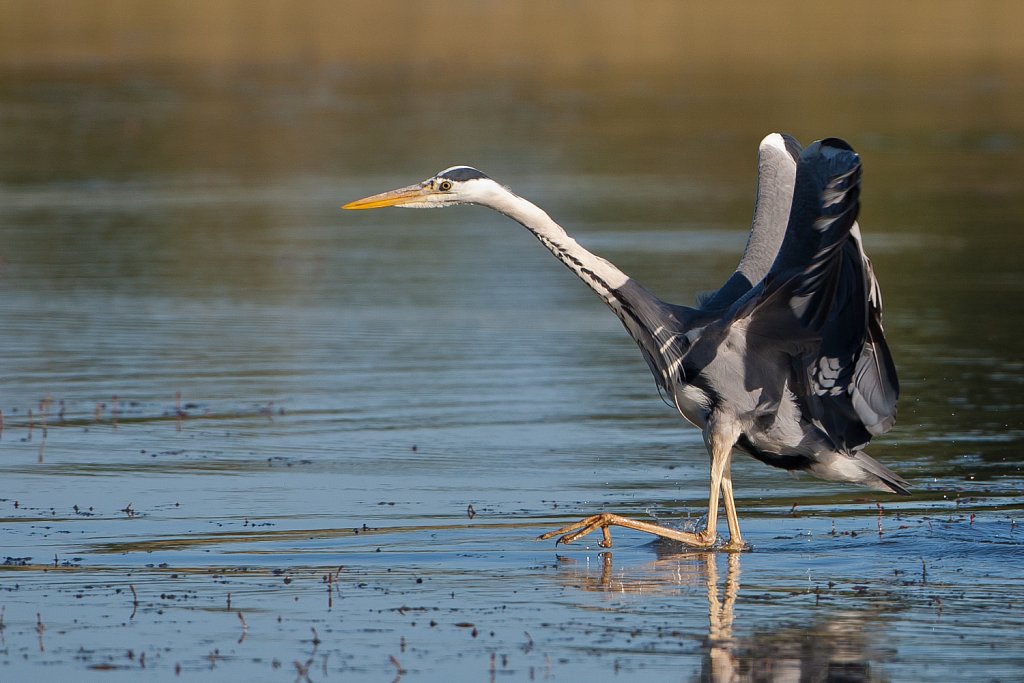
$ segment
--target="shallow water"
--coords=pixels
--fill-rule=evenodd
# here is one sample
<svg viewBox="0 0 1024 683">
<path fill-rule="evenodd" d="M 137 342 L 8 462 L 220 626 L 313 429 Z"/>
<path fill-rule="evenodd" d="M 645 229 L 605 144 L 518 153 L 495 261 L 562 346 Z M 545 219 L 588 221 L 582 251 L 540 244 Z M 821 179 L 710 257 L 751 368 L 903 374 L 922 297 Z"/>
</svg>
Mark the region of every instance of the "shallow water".
<svg viewBox="0 0 1024 683">
<path fill-rule="evenodd" d="M 581 680 L 584 676 L 685 680 L 1012 680 L 1024 670 L 1021 440 L 1024 435 L 1019 201 L 1022 195 L 1020 81 L 986 69 L 955 74 L 862 75 L 825 104 L 796 86 L 768 92 L 733 75 L 687 93 L 660 81 L 546 83 L 511 80 L 501 87 L 444 80 L 411 86 L 401 78 L 312 68 L 301 73 L 253 70 L 224 74 L 106 70 L 6 71 L 0 82 L 0 232 L 0 349 L 2 571 L 0 575 L 0 678 L 106 680 L 117 670 L 167 680 Z M 644 363 L 611 314 L 523 230 L 482 209 L 341 214 L 339 203 L 413 181 L 454 163 L 473 163 L 547 208 L 585 243 L 668 299 L 684 302 L 727 277 L 745 240 L 758 139 L 778 127 L 804 139 L 842 134 L 861 151 L 865 165 L 862 225 L 885 294 L 887 327 L 904 387 L 897 427 L 870 450 L 911 482 L 915 496 L 903 499 L 788 475 L 742 458 L 734 466 L 743 530 L 754 551 L 740 555 L 695 553 L 618 529 L 611 553 L 589 538 L 567 547 L 532 540 L 537 534 L 600 510 L 693 525 L 706 506 L 707 457 L 699 435 L 660 403 Z M 757 94 L 760 111 L 737 114 L 737 91 Z"/>
</svg>

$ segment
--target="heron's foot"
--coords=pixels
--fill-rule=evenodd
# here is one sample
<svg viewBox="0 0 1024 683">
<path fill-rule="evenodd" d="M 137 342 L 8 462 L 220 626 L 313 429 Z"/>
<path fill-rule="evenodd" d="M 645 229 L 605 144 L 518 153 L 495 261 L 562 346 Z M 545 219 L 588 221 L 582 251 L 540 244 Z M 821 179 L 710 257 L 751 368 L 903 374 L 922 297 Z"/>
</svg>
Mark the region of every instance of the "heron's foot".
<svg viewBox="0 0 1024 683">
<path fill-rule="evenodd" d="M 561 535 L 556 541 L 556 545 L 561 543 L 568 544 L 600 528 L 603 538 L 599 543 L 599 547 L 608 548 L 613 547 L 609 526 L 619 526 L 656 535 L 665 538 L 671 539 L 696 548 L 711 548 L 717 540 L 717 535 L 714 529 L 694 533 L 681 531 L 608 513 L 594 515 L 539 536 L 536 540 L 545 540 Z"/>
<path fill-rule="evenodd" d="M 729 538 L 731 539 L 727 543 L 719 548 L 723 551 L 737 553 L 742 552 L 749 552 L 754 548 L 748 544 L 740 537 Z"/>
</svg>

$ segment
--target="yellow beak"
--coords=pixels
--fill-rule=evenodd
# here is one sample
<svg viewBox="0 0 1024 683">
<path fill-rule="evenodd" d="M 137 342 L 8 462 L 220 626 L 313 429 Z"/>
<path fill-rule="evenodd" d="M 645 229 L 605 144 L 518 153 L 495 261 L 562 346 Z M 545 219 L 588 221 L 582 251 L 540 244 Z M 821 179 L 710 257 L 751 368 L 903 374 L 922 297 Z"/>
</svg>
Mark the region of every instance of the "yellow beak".
<svg viewBox="0 0 1024 683">
<path fill-rule="evenodd" d="M 431 194 L 431 190 L 421 184 L 417 184 L 374 195 L 345 204 L 340 208 L 351 210 L 373 209 L 390 206 L 398 206 L 420 201 Z"/>
</svg>

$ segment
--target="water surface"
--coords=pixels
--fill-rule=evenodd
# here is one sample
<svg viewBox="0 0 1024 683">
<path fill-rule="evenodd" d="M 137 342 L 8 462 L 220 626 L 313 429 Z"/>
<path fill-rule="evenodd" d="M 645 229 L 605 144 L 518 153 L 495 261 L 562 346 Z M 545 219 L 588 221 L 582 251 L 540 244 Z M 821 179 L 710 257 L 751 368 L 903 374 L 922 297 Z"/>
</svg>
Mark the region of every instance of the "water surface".
<svg viewBox="0 0 1024 683">
<path fill-rule="evenodd" d="M 108 680 L 116 670 L 165 680 L 583 680 L 736 680 L 831 676 L 831 680 L 1016 679 L 1024 668 L 1021 604 L 1022 413 L 1020 204 L 1023 91 L 1001 63 L 954 72 L 854 72 L 825 100 L 802 79 L 773 88 L 733 72 L 677 82 L 660 75 L 556 82 L 510 77 L 500 82 L 307 67 L 224 70 L 6 69 L 0 79 L 0 349 L 2 570 L 0 574 L 0 670 L 4 679 Z M 618 529 L 613 552 L 600 551 L 594 538 L 556 549 L 535 535 L 599 509 L 692 525 L 706 506 L 707 456 L 699 435 L 661 403 L 642 360 L 612 314 L 521 228 L 482 209 L 342 214 L 339 203 L 418 180 L 455 163 L 472 163 L 546 208 L 579 238 L 665 298 L 683 303 L 725 279 L 742 249 L 753 193 L 756 142 L 777 128 L 804 139 L 841 134 L 862 152 L 865 168 L 862 226 L 885 296 L 885 321 L 903 384 L 898 425 L 870 450 L 912 483 L 914 497 L 903 499 L 789 475 L 741 457 L 734 467 L 743 530 L 754 551 L 740 555 L 697 553 Z"/>
</svg>

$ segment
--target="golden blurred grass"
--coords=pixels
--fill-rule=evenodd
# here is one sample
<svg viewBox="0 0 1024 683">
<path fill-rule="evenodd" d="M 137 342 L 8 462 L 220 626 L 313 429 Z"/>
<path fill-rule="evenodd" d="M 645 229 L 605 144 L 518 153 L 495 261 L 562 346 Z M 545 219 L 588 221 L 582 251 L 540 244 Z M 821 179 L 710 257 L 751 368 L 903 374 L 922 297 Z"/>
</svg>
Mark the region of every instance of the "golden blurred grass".
<svg viewBox="0 0 1024 683">
<path fill-rule="evenodd" d="M 539 78 L 592 73 L 596 76 L 651 72 L 761 72 L 857 68 L 884 69 L 925 66 L 956 70 L 967 68 L 1020 68 L 1024 63 L 1024 4 L 1016 0 L 913 0 L 909 1 L 863 0 L 847 4 L 797 1 L 698 3 L 663 0 L 531 0 L 512 2 L 474 0 L 341 2 L 272 0 L 6 0 L 0 4 L 0 66 L 22 68 L 76 65 L 173 66 L 238 66 L 294 63 L 471 75 L 496 71 L 526 71 Z"/>
</svg>

